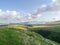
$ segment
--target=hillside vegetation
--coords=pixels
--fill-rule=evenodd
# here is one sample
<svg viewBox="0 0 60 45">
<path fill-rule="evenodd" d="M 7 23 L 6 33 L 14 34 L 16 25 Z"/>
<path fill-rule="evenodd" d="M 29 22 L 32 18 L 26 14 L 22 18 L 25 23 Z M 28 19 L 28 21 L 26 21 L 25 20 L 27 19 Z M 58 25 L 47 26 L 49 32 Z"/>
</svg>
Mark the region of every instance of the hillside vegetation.
<svg viewBox="0 0 60 45">
<path fill-rule="evenodd" d="M 25 30 L 13 28 L 10 27 L 9 29 L 7 26 L 0 26 L 0 45 L 60 45 L 60 44 L 59 44 L 55 42 L 44 38 L 40 35 L 36 33 Z"/>
<path fill-rule="evenodd" d="M 29 30 L 37 33 L 43 36 L 44 37 L 57 42 L 60 43 L 60 24 L 46 24 L 48 25 L 44 24 L 46 25 L 33 25 L 33 26 L 29 28 Z"/>
</svg>

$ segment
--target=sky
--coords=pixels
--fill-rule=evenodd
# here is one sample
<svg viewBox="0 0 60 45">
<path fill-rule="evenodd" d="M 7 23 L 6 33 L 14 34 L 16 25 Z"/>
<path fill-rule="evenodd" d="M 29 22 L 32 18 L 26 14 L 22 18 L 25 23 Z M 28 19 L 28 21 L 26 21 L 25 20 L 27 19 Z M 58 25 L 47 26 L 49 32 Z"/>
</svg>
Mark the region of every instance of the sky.
<svg viewBox="0 0 60 45">
<path fill-rule="evenodd" d="M 43 0 L 0 0 L 0 9 L 5 10 L 15 10 L 19 11 L 30 12 L 37 8 L 38 7 L 43 4 L 47 4 L 51 2 L 51 0 L 45 0 L 47 1 Z"/>
<path fill-rule="evenodd" d="M 56 21 L 60 20 L 60 0 L 0 0 L 0 23 L 14 23 L 27 22 L 41 22 L 41 21 L 45 22 L 52 21 Z"/>
</svg>

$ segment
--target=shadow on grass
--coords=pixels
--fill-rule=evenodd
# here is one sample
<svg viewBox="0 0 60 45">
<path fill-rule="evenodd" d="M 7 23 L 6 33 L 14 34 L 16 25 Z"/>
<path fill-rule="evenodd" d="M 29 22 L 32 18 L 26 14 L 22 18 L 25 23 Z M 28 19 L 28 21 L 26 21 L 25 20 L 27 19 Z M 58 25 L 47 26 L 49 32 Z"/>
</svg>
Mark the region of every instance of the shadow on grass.
<svg viewBox="0 0 60 45">
<path fill-rule="evenodd" d="M 60 43 L 60 33 L 51 31 L 41 29 L 39 30 L 34 29 L 36 30 L 31 30 L 29 31 L 33 31 L 41 35 L 46 38 L 54 41 Z"/>
</svg>

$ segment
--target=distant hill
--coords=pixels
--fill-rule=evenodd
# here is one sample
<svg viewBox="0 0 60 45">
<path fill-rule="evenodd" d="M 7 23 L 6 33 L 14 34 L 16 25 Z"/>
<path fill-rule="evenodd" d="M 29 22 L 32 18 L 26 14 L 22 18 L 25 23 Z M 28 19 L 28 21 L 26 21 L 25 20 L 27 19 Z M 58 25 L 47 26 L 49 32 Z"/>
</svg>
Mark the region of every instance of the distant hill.
<svg viewBox="0 0 60 45">
<path fill-rule="evenodd" d="M 60 21 L 46 21 L 48 22 L 43 21 L 39 21 L 35 22 L 37 21 L 33 21 L 31 22 L 23 22 L 20 24 L 60 24 Z"/>
<path fill-rule="evenodd" d="M 60 24 L 60 21 L 52 21 L 50 22 L 46 22 L 46 24 Z"/>
</svg>

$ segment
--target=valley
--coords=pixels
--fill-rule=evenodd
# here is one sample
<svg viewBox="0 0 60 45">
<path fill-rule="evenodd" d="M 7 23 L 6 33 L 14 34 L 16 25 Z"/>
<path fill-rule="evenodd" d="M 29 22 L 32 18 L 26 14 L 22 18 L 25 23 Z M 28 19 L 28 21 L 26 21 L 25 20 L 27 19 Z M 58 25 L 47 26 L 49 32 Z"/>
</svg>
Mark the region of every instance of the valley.
<svg viewBox="0 0 60 45">
<path fill-rule="evenodd" d="M 0 28 L 0 45 L 10 45 L 8 44 L 13 45 L 18 45 L 16 44 L 21 45 L 60 45 L 60 26 L 56 24 L 55 25 L 51 24 L 53 25 L 48 24 L 50 25 L 28 25 L 16 24 L 10 25 L 12 24 L 8 25 L 1 25 Z"/>
</svg>

